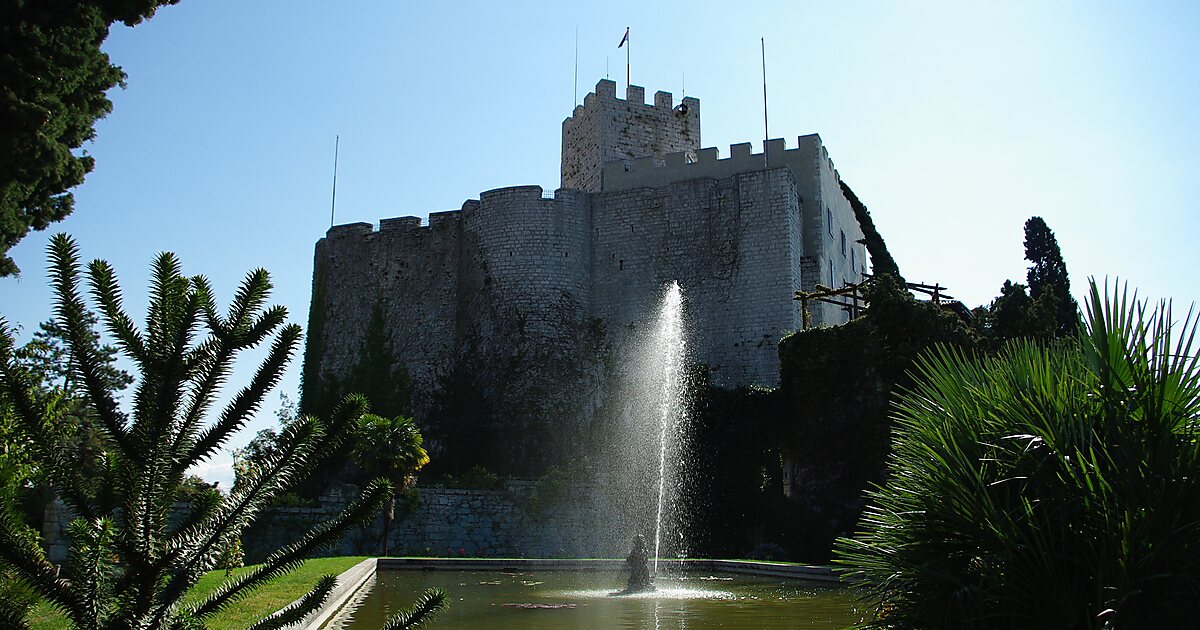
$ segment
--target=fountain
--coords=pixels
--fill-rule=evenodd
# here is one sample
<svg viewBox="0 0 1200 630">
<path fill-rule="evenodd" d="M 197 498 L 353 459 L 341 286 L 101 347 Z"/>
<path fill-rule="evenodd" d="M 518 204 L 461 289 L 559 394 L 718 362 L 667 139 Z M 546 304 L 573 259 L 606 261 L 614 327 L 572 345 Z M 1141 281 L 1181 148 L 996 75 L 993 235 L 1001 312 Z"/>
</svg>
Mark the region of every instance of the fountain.
<svg viewBox="0 0 1200 630">
<path fill-rule="evenodd" d="M 497 560 L 496 569 L 488 571 L 466 564 L 457 570 L 419 571 L 381 571 L 328 628 L 373 628 L 393 610 L 394 603 L 411 601 L 413 594 L 430 585 L 448 589 L 455 601 L 441 620 L 449 627 L 508 628 L 679 628 L 715 626 L 757 628 L 842 628 L 866 618 L 844 591 L 825 585 L 775 577 L 721 573 L 719 568 L 697 564 L 689 570 L 660 575 L 660 558 L 685 556 L 687 513 L 681 500 L 688 425 L 684 302 L 679 283 L 671 283 L 664 291 L 650 327 L 632 332 L 622 353 L 623 363 L 610 396 L 608 433 L 592 447 L 603 466 L 592 485 L 607 518 L 595 524 L 596 547 L 615 555 L 635 534 L 633 548 L 624 562 L 629 573 L 626 589 L 614 593 L 611 588 L 623 578 L 615 561 Z M 653 557 L 649 542 L 639 532 L 653 532 Z"/>
<path fill-rule="evenodd" d="M 605 506 L 602 520 L 596 523 L 592 547 L 604 555 L 615 555 L 627 549 L 632 536 L 645 534 L 652 577 L 660 573 L 660 559 L 686 556 L 688 515 L 682 501 L 688 425 L 687 410 L 688 405 L 687 352 L 683 295 L 678 282 L 665 287 L 645 326 L 633 327 L 617 347 L 621 362 L 615 364 L 605 405 L 597 414 L 597 436 L 591 447 L 593 470 L 591 505 Z"/>
<path fill-rule="evenodd" d="M 616 596 L 629 595 L 646 592 L 656 591 L 648 564 L 649 560 L 644 538 L 639 535 L 635 537 L 633 547 L 630 554 L 626 560 L 630 573 L 626 588 L 622 591 L 612 594 Z"/>
<path fill-rule="evenodd" d="M 658 564 L 662 548 L 662 527 L 667 479 L 668 446 L 672 441 L 677 445 L 681 444 L 681 436 L 686 398 L 686 382 L 683 374 L 686 352 L 683 322 L 682 292 L 678 283 L 674 281 L 666 290 L 658 316 L 655 329 L 654 346 L 661 359 L 661 391 L 658 406 L 658 451 L 658 498 L 655 525 L 654 575 L 658 575 Z"/>
</svg>

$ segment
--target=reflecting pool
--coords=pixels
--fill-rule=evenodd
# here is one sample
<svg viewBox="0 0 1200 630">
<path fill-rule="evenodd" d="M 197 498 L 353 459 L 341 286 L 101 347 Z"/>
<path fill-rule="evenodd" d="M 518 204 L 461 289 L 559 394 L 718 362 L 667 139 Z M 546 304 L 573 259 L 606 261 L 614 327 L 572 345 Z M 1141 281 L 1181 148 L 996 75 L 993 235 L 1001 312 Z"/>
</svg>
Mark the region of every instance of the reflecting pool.
<svg viewBox="0 0 1200 630">
<path fill-rule="evenodd" d="M 758 628 L 769 629 L 814 628 L 827 629 L 844 628 L 863 619 L 868 612 L 841 587 L 789 579 L 716 573 L 658 577 L 656 592 L 617 597 L 610 595 L 624 587 L 627 577 L 623 573 L 552 571 L 510 572 L 465 571 L 403 571 L 380 571 L 326 628 L 377 630 L 393 611 L 411 604 L 426 587 L 442 587 L 450 593 L 450 609 L 442 613 L 431 627 L 506 629 L 613 629 Z"/>
</svg>

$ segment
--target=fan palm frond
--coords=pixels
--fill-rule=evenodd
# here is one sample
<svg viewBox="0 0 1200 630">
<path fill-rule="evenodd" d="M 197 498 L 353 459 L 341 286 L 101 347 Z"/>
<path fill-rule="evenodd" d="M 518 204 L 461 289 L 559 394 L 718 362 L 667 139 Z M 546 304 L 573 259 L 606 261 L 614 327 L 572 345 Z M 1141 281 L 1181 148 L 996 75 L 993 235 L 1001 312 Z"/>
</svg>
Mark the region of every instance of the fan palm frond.
<svg viewBox="0 0 1200 630">
<path fill-rule="evenodd" d="M 1200 371 L 1192 351 L 1197 321 L 1190 312 L 1180 323 L 1172 318 L 1169 304 L 1152 309 L 1125 290 L 1100 289 L 1092 282 L 1084 329 L 1072 343 L 1047 346 L 1027 341 L 1013 341 L 995 358 L 972 357 L 954 348 L 938 347 L 917 362 L 915 385 L 900 396 L 894 408 L 896 428 L 887 484 L 871 492 L 857 535 L 838 542 L 839 561 L 858 577 L 865 596 L 882 605 L 873 627 L 970 628 L 1044 628 L 1175 627 L 1195 619 L 1200 604 L 1200 480 L 1194 472 L 1200 468 Z"/>
</svg>

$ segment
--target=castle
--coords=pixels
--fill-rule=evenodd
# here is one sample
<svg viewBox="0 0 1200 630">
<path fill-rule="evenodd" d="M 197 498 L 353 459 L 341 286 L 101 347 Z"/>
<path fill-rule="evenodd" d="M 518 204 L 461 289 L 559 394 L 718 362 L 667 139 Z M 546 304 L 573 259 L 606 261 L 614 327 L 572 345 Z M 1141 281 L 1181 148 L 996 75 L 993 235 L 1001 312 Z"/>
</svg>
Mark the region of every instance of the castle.
<svg viewBox="0 0 1200 630">
<path fill-rule="evenodd" d="M 643 87 L 629 86 L 624 100 L 617 97 L 615 82 L 603 79 L 562 124 L 561 187 L 548 197 L 538 185 L 489 190 L 453 211 L 431 213 L 425 227 L 417 216 L 335 226 L 316 244 L 312 303 L 303 388 L 307 399 L 363 389 L 361 379 L 401 379 L 433 455 L 471 452 L 472 461 L 517 472 L 535 471 L 569 454 L 604 401 L 604 390 L 634 332 L 645 323 L 667 284 L 678 280 L 686 300 L 692 360 L 704 365 L 714 386 L 778 385 L 777 340 L 803 325 L 795 291 L 861 281 L 867 262 L 861 231 L 827 151 L 816 134 L 800 136 L 792 149 L 781 139 L 765 141 L 764 153 L 754 153 L 750 143 L 732 145 L 728 158 L 720 159 L 717 148 L 701 148 L 699 100 L 689 97 L 676 106 L 670 93 L 659 91 L 647 105 Z M 848 315 L 830 304 L 813 305 L 813 324 L 841 324 Z M 493 450 L 506 453 L 490 461 Z"/>
</svg>

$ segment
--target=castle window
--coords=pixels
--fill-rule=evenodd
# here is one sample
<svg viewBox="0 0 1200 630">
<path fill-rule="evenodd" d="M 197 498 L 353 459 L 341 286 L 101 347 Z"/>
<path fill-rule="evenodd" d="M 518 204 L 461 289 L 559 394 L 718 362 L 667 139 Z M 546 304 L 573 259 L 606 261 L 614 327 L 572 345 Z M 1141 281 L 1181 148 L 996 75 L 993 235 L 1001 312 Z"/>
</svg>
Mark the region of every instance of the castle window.
<svg viewBox="0 0 1200 630">
<path fill-rule="evenodd" d="M 852 271 L 857 272 L 858 267 L 856 260 L 856 250 L 852 247 L 850 251 L 851 257 L 851 267 Z"/>
<path fill-rule="evenodd" d="M 622 259 L 620 260 L 619 261 L 619 270 L 623 270 L 624 268 L 624 260 Z"/>
<path fill-rule="evenodd" d="M 833 237 L 833 224 L 832 213 L 830 209 L 826 206 L 827 224 L 827 228 L 830 236 Z"/>
<path fill-rule="evenodd" d="M 847 253 L 847 249 L 846 236 L 844 230 L 840 233 L 840 237 L 841 253 L 844 258 Z"/>
<path fill-rule="evenodd" d="M 829 260 L 829 288 L 838 288 L 835 279 L 836 272 L 835 267 L 833 260 Z"/>
</svg>

